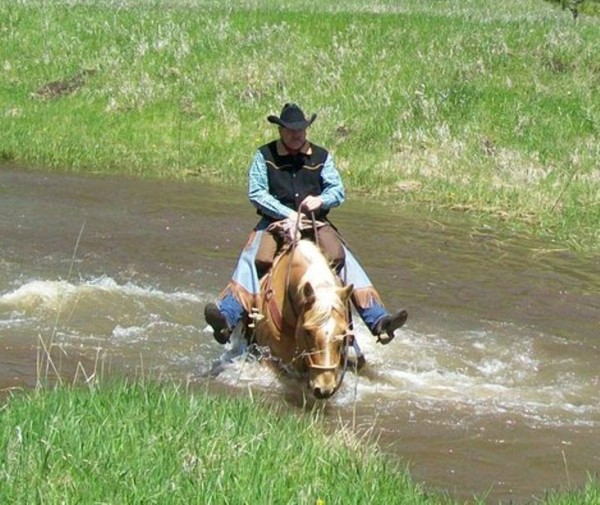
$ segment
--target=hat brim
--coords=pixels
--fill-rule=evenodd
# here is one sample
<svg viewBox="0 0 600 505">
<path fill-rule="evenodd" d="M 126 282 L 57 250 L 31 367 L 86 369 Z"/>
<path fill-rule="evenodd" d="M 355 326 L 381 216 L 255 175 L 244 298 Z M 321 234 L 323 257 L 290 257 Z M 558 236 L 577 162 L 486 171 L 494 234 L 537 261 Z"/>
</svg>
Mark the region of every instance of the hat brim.
<svg viewBox="0 0 600 505">
<path fill-rule="evenodd" d="M 288 122 L 282 121 L 279 117 L 272 115 L 268 116 L 267 119 L 270 123 L 278 125 L 288 129 L 295 130 L 300 130 L 305 129 L 313 123 L 317 116 L 316 114 L 312 114 L 309 120 L 304 121 L 292 122 Z"/>
</svg>

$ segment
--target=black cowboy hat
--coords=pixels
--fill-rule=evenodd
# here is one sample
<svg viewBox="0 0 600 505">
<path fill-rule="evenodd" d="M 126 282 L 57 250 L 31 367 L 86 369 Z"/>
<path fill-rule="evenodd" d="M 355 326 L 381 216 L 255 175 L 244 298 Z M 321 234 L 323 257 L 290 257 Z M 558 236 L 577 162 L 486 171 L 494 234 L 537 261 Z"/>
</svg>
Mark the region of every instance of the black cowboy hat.
<svg viewBox="0 0 600 505">
<path fill-rule="evenodd" d="M 316 118 L 317 114 L 312 114 L 311 118 L 307 119 L 304 113 L 298 105 L 292 103 L 288 103 L 283 106 L 280 117 L 273 115 L 269 115 L 267 119 L 270 123 L 276 124 L 285 128 L 295 130 L 300 130 L 305 129 L 312 124 Z"/>
</svg>

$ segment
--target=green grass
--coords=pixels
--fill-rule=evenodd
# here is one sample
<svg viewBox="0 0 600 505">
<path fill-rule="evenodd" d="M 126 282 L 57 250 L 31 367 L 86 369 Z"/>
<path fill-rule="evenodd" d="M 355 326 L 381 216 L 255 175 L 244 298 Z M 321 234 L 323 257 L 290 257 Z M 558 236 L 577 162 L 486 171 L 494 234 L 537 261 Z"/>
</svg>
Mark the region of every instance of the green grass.
<svg viewBox="0 0 600 505">
<path fill-rule="evenodd" d="M 296 416 L 285 414 L 249 399 L 218 398 L 201 391 L 186 390 L 172 384 L 119 382 L 86 388 L 61 387 L 15 395 L 0 410 L 0 503 L 168 503 L 229 504 L 286 503 L 295 504 L 442 503 L 440 499 L 428 498 L 420 488 L 411 483 L 408 473 L 380 455 L 368 444 L 362 445 L 343 429 L 336 436 L 326 436 L 316 415 Z"/>
<path fill-rule="evenodd" d="M 600 184 L 599 157 L 600 97 L 599 18 L 586 15 L 594 5 L 587 4 L 576 24 L 569 13 L 540 0 L 499 3 L 491 0 L 405 0 L 321 0 L 68 1 L 0 0 L 0 159 L 41 168 L 90 173 L 123 173 L 150 177 L 199 178 L 242 186 L 253 150 L 276 132 L 264 119 L 291 99 L 320 114 L 310 138 L 332 150 L 351 194 L 437 212 L 466 211 L 495 226 L 536 233 L 577 250 L 600 251 Z M 16 395 L 0 408 L 0 503 L 320 503 L 443 503 L 412 484 L 405 470 L 381 457 L 370 445 L 362 447 L 343 431 L 331 439 L 320 432 L 318 419 L 289 417 L 250 401 L 218 398 L 172 386 L 124 383 L 86 389 L 62 387 Z M 593 483 L 570 495 L 549 495 L 544 503 L 556 505 L 599 504 L 598 484 Z M 52 81 L 67 81 L 80 71 L 90 71 L 74 92 L 47 96 L 35 92 Z"/>
<path fill-rule="evenodd" d="M 184 179 L 194 177 L 242 186 L 253 150 L 277 133 L 264 119 L 292 99 L 320 116 L 311 130 L 311 139 L 332 149 L 350 193 L 363 194 L 394 205 L 410 205 L 440 212 L 468 211 L 492 225 L 519 231 L 527 230 L 573 248 L 600 251 L 600 182 L 598 137 L 600 125 L 600 57 L 597 41 L 600 18 L 582 14 L 576 23 L 569 12 L 543 0 L 499 3 L 489 0 L 454 1 L 383 0 L 366 4 L 357 0 L 311 2 L 307 0 L 179 1 L 114 0 L 53 2 L 24 0 L 1 3 L 0 158 L 47 169 L 130 174 Z M 75 92 L 47 97 L 35 93 L 47 83 L 67 80 L 86 69 L 90 71 Z"/>
<path fill-rule="evenodd" d="M 174 384 L 120 379 L 84 387 L 62 386 L 12 394 L 0 407 L 0 502 L 16 504 L 122 503 L 249 504 L 265 503 L 326 505 L 335 504 L 393 504 L 436 505 L 456 503 L 446 496 L 431 494 L 412 482 L 407 469 L 379 453 L 372 441 L 356 438 L 342 426 L 333 434 L 325 432 L 317 411 L 305 414 L 283 413 L 275 407 L 254 399 L 214 396 L 202 389 L 185 388 Z M 535 503 L 553 505 L 597 505 L 600 501 L 600 487 L 591 479 L 585 487 L 569 494 L 552 493 Z M 480 497 L 475 503 L 485 503 L 485 497 Z"/>
</svg>

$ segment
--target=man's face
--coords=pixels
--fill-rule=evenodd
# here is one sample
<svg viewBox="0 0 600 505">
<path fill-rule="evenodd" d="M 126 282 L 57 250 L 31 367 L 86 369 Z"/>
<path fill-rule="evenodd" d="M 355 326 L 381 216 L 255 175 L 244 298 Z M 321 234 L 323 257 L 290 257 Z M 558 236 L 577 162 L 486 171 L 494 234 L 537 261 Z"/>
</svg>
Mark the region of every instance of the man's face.
<svg viewBox="0 0 600 505">
<path fill-rule="evenodd" d="M 296 130 L 280 127 L 280 135 L 283 142 L 287 148 L 293 151 L 299 151 L 306 141 L 306 129 L 302 129 Z"/>
</svg>

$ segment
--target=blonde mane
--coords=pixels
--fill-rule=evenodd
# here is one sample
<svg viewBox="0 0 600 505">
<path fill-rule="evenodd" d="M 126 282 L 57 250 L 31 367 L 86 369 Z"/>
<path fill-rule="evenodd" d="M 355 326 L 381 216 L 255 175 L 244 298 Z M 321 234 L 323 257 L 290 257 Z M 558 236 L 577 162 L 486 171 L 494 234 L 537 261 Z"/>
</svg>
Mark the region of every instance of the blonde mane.
<svg viewBox="0 0 600 505">
<path fill-rule="evenodd" d="M 336 310 L 343 313 L 344 308 L 344 304 L 339 296 L 340 283 L 318 246 L 312 242 L 307 240 L 301 240 L 296 247 L 297 252 L 301 254 L 308 264 L 306 271 L 299 283 L 298 291 L 302 292 L 306 283 L 310 283 L 315 293 L 315 301 L 311 310 L 310 319 L 304 322 L 308 324 L 319 326 L 325 324 L 331 317 L 332 311 Z"/>
</svg>

